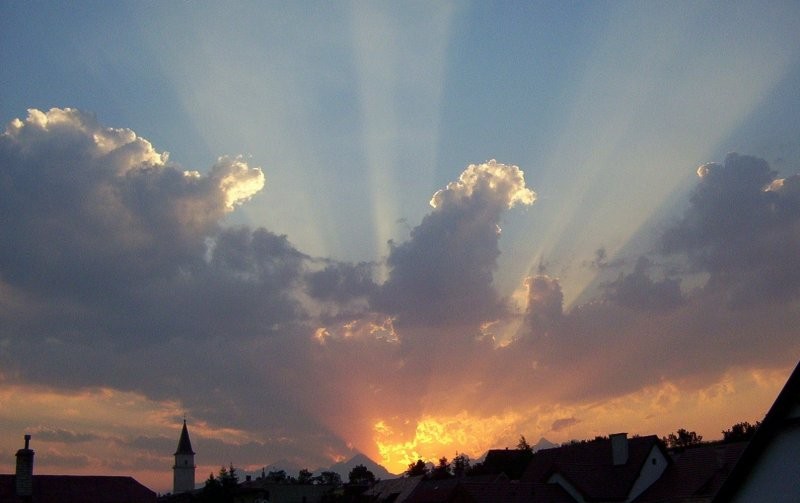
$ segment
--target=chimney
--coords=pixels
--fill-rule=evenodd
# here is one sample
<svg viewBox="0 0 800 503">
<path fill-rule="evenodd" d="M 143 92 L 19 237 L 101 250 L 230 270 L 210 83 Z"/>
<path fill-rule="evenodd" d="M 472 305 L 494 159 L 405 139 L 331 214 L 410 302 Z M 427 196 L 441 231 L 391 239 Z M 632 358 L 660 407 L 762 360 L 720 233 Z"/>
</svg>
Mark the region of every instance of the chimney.
<svg viewBox="0 0 800 503">
<path fill-rule="evenodd" d="M 611 442 L 612 460 L 614 466 L 627 464 L 628 458 L 628 444 L 627 433 L 616 433 L 609 436 Z"/>
<path fill-rule="evenodd" d="M 24 434 L 25 443 L 25 447 L 17 451 L 16 456 L 16 473 L 15 477 L 16 495 L 21 498 L 31 498 L 32 494 L 33 463 L 34 451 L 28 447 L 32 435 Z"/>
</svg>

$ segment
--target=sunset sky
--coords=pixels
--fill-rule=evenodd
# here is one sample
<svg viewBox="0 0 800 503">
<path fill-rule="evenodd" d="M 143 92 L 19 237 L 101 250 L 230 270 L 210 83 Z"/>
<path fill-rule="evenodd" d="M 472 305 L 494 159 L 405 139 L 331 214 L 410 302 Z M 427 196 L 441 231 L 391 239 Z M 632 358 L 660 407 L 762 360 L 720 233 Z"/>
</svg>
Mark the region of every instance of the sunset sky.
<svg viewBox="0 0 800 503">
<path fill-rule="evenodd" d="M 173 455 L 185 414 L 197 457 L 199 483 L 224 463 L 254 471 L 277 461 L 315 470 L 362 452 L 397 474 L 413 461 L 516 445 L 519 436 L 561 442 L 617 432 L 664 435 L 683 427 L 714 440 L 733 423 L 761 419 L 800 357 L 800 7 L 798 2 L 128 2 L 38 2 L 0 1 L 0 473 L 11 473 L 25 433 L 32 434 L 36 473 L 125 474 L 162 493 L 171 489 Z"/>
</svg>

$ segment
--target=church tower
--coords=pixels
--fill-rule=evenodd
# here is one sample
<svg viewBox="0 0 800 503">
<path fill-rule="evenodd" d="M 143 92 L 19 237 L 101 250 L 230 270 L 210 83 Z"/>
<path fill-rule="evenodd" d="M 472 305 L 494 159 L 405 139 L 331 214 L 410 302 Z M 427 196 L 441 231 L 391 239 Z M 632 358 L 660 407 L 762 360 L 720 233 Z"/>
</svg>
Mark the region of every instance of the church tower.
<svg viewBox="0 0 800 503">
<path fill-rule="evenodd" d="M 173 492 L 174 494 L 195 490 L 195 468 L 194 457 L 195 453 L 192 449 L 185 418 L 183 425 L 177 449 L 175 453 L 175 464 L 173 467 Z"/>
</svg>

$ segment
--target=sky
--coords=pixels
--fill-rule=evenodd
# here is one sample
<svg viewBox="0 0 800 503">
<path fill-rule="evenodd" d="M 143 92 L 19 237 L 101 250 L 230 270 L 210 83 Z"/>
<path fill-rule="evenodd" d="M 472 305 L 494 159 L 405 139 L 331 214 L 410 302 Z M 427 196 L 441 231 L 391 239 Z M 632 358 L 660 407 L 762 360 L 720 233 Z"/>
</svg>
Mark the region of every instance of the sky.
<svg viewBox="0 0 800 503">
<path fill-rule="evenodd" d="M 712 440 L 736 422 L 761 420 L 800 357 L 800 20 L 798 2 L 69 2 L 0 2 L 0 472 L 11 473 L 24 433 L 31 433 L 37 473 L 130 474 L 158 492 L 170 491 L 173 453 L 186 416 L 198 466 L 197 481 L 229 462 L 248 471 L 274 463 L 318 469 L 363 453 L 397 474 L 414 461 L 516 445 L 519 436 L 561 442 L 617 432 L 664 435 L 684 427 Z"/>
</svg>

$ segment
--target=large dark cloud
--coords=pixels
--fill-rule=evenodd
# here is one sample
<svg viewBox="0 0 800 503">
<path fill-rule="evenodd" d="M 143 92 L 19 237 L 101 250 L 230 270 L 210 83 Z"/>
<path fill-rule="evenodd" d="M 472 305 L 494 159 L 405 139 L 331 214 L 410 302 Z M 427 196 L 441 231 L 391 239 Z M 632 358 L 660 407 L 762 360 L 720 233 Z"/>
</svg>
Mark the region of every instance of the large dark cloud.
<svg viewBox="0 0 800 503">
<path fill-rule="evenodd" d="M 221 403 L 242 411 L 240 390 L 252 384 L 267 390 L 266 399 L 285 403 L 279 410 L 296 410 L 289 393 L 262 385 L 269 375 L 260 368 L 285 350 L 274 350 L 249 366 L 247 349 L 262 337 L 281 341 L 273 345 L 297 347 L 293 339 L 308 340 L 302 324 L 307 317 L 297 296 L 308 259 L 286 240 L 264 229 L 226 228 L 220 225 L 221 218 L 264 186 L 262 170 L 250 167 L 240 158 L 220 158 L 206 175 L 180 168 L 130 130 L 104 128 L 92 117 L 79 111 L 54 109 L 45 113 L 31 109 L 26 120 L 13 120 L 0 138 L 0 212 L 3 216 L 0 246 L 0 338 L 4 343 L 0 354 L 6 378 L 66 387 L 103 386 L 139 390 L 154 398 L 181 399 L 196 411 L 211 411 Z M 236 422 L 253 423 L 257 412 L 243 412 Z M 295 364 L 303 360 L 302 351 L 288 350 Z M 219 416 L 212 419 L 223 422 L 229 418 Z"/>
<path fill-rule="evenodd" d="M 3 216 L 0 268 L 6 302 L 19 301 L 31 306 L 30 312 L 9 320 L 15 335 L 28 331 L 28 344 L 39 345 L 42 340 L 87 348 L 90 354 L 116 350 L 176 337 L 194 340 L 215 336 L 240 337 L 270 330 L 265 328 L 303 318 L 292 293 L 306 258 L 281 237 L 262 229 L 225 229 L 218 223 L 235 206 L 262 188 L 265 179 L 260 169 L 249 167 L 241 158 L 220 158 L 206 175 L 182 169 L 130 130 L 104 128 L 93 118 L 79 111 L 54 109 L 46 113 L 32 110 L 25 121 L 14 120 L 0 138 L 0 211 Z"/>
<path fill-rule="evenodd" d="M 0 141 L 0 379 L 66 388 L 103 386 L 140 392 L 152 399 L 175 400 L 209 424 L 242 429 L 250 435 L 245 443 L 197 440 L 203 448 L 221 453 L 238 449 L 251 462 L 346 451 L 352 438 L 368 448 L 374 420 L 390 418 L 413 431 L 415 416 L 443 410 L 457 415 L 468 403 L 472 413 L 489 416 L 510 407 L 615 397 L 670 378 L 716 377 L 733 365 L 773 365 L 791 358 L 800 348 L 794 328 L 800 323 L 800 177 L 778 179 L 763 160 L 731 154 L 723 164 L 705 165 L 686 214 L 665 233 L 660 248 L 635 262 L 597 258 L 603 271 L 621 271 L 595 300 L 566 310 L 559 278 L 541 275 L 529 278 L 526 310 L 514 310 L 493 285 L 503 213 L 516 205 L 534 202 L 520 169 L 493 161 L 467 167 L 459 178 L 432 196 L 432 209 L 404 242 L 391 242 L 386 263 L 348 263 L 306 256 L 284 236 L 263 229 L 223 226 L 223 217 L 263 186 L 263 174 L 239 158 L 221 158 L 205 175 L 179 167 L 130 130 L 102 128 L 94 118 L 74 110 L 53 110 L 11 122 Z M 130 445 L 149 456 L 171 442 L 143 437 Z M 79 442 L 88 437 L 55 428 L 41 433 L 61 442 Z M 578 416 L 552 423 L 554 430 L 583 421 Z M 381 265 L 389 272 L 383 285 L 375 281 Z M 704 276 L 709 280 L 688 291 L 683 286 Z M 664 270 L 667 260 L 689 268 Z"/>
<path fill-rule="evenodd" d="M 535 336 L 545 336 L 554 328 L 561 324 L 563 317 L 563 294 L 558 280 L 544 275 L 527 278 L 525 283 L 528 288 L 528 302 L 526 318 L 530 328 Z"/>
<path fill-rule="evenodd" d="M 384 285 L 376 303 L 378 308 L 397 314 L 402 322 L 444 324 L 455 322 L 482 322 L 499 315 L 501 303 L 492 285 L 493 273 L 497 266 L 500 219 L 504 211 L 518 204 L 531 204 L 536 196 L 525 184 L 523 174 L 516 166 L 503 165 L 492 160 L 484 164 L 471 165 L 463 172 L 459 179 L 436 193 L 431 201 L 433 209 L 411 233 L 410 241 L 402 243 L 390 243 L 390 253 L 387 262 L 391 270 L 389 278 Z"/>
<path fill-rule="evenodd" d="M 351 264 L 347 263 L 330 262 L 321 270 L 311 272 L 307 279 L 309 294 L 315 298 L 326 301 L 346 302 L 358 298 L 368 298 L 374 295 L 378 287 L 373 278 L 374 272 L 374 264 L 366 263 Z"/>
<path fill-rule="evenodd" d="M 263 175 L 258 168 L 250 168 L 239 158 L 221 158 L 206 177 L 168 163 L 167 155 L 156 152 L 150 143 L 128 130 L 101 127 L 93 117 L 72 109 L 54 109 L 46 113 L 32 110 L 25 121 L 14 120 L 0 138 L 0 212 L 3 216 L 3 239 L 0 245 L 0 271 L 4 280 L 14 286 L 46 295 L 65 295 L 71 299 L 100 298 L 157 277 L 172 277 L 196 265 L 203 257 L 204 240 L 216 232 L 219 220 L 234 206 L 263 187 Z"/>
<path fill-rule="evenodd" d="M 700 179 L 684 215 L 664 232 L 649 257 L 640 257 L 632 270 L 624 270 L 626 260 L 602 266 L 610 272 L 620 270 L 617 279 L 605 283 L 602 295 L 565 313 L 558 279 L 539 276 L 528 279 L 529 302 L 525 321 L 517 341 L 503 351 L 536 359 L 538 369 L 523 380 L 536 385 L 536 378 L 549 383 L 536 393 L 578 397 L 612 397 L 664 379 L 683 379 L 695 382 L 716 377 L 733 366 L 786 364 L 795 360 L 800 349 L 794 328 L 800 321 L 797 297 L 800 286 L 800 211 L 797 175 L 778 180 L 764 160 L 730 153 L 723 164 L 706 164 L 697 169 Z M 682 291 L 684 275 L 691 288 Z"/>
<path fill-rule="evenodd" d="M 723 164 L 712 163 L 701 166 L 698 170 L 700 181 L 691 198 L 690 208 L 682 219 L 664 235 L 663 250 L 667 253 L 681 253 L 686 255 L 694 269 L 709 273 L 708 289 L 726 290 L 729 302 L 738 304 L 783 301 L 795 298 L 800 291 L 800 200 L 797 175 L 783 179 L 777 179 L 765 160 L 745 155 L 729 154 Z"/>
<path fill-rule="evenodd" d="M 637 309 L 656 310 L 671 310 L 684 302 L 683 296 L 680 285 L 680 279 L 667 277 L 656 281 L 648 274 L 652 266 L 650 259 L 643 256 L 638 259 L 634 269 L 630 274 L 620 273 L 619 278 L 605 285 L 607 298 L 621 305 Z"/>
</svg>

